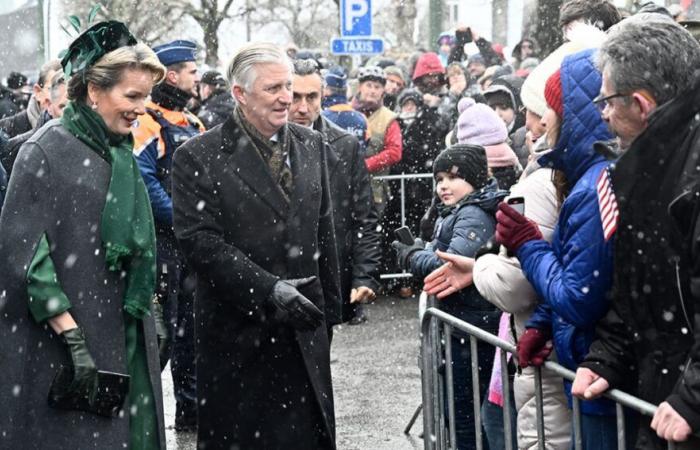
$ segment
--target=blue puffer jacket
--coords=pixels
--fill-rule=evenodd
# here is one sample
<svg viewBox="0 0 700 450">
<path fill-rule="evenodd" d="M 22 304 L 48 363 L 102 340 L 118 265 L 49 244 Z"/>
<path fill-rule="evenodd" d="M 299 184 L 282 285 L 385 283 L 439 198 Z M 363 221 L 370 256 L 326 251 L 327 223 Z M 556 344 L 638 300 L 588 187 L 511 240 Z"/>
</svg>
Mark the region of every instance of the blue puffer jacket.
<svg viewBox="0 0 700 450">
<path fill-rule="evenodd" d="M 537 308 L 526 327 L 551 328 L 555 347 L 560 363 L 573 371 L 587 354 L 594 335 L 594 327 L 608 310 L 609 301 L 605 294 L 611 286 L 613 247 L 612 238 L 605 240 L 600 213 L 596 181 L 608 165 L 604 157 L 595 152 L 593 145 L 596 141 L 607 140 L 612 137 L 597 108 L 591 100 L 598 95 L 601 85 L 601 77 L 592 60 L 593 49 L 565 57 L 561 67 L 561 79 L 564 116 L 557 145 L 551 152 L 541 157 L 540 163 L 563 171 L 572 189 L 562 206 L 551 244 L 543 240 L 531 241 L 519 248 L 518 256 L 525 274 L 544 302 Z M 611 402 L 598 400 L 593 402 L 582 402 L 582 412 L 590 414 L 614 414 Z M 571 383 L 565 383 L 567 396 L 571 395 Z"/>
<path fill-rule="evenodd" d="M 445 264 L 435 253 L 436 250 L 474 258 L 476 253 L 493 235 L 495 231 L 495 213 L 498 205 L 507 194 L 507 191 L 499 190 L 496 182 L 493 178 L 488 185 L 480 190 L 473 193 L 450 210 L 446 209 L 444 215 L 437 219 L 433 240 L 425 250 L 414 253 L 410 261 L 410 272 L 418 279 L 422 279 L 434 270 Z M 466 309 L 474 311 L 495 311 L 495 307 L 481 296 L 473 285 L 440 301 L 440 309 L 461 318 L 460 311 Z"/>
</svg>

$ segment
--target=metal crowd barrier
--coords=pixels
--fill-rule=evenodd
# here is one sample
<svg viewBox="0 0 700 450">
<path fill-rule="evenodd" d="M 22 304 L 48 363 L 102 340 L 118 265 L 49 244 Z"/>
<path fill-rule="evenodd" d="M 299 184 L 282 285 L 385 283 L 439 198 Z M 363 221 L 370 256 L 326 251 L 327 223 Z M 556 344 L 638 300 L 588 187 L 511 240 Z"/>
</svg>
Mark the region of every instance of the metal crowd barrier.
<svg viewBox="0 0 700 450">
<path fill-rule="evenodd" d="M 401 226 L 405 226 L 406 222 L 406 213 L 407 209 L 406 200 L 406 180 L 410 181 L 420 179 L 424 179 L 428 178 L 433 180 L 433 190 L 435 185 L 432 173 L 425 173 L 421 174 L 404 174 L 380 176 L 373 177 L 373 179 L 393 182 L 400 181 L 400 187 L 399 192 L 401 209 L 400 220 Z M 403 272 L 399 273 L 381 274 L 380 279 L 387 279 L 408 278 L 412 277 L 412 274 L 407 272 Z M 421 215 L 425 212 L 421 211 Z M 387 230 L 390 232 L 394 230 Z"/>
<path fill-rule="evenodd" d="M 471 353 L 471 368 L 474 405 L 474 421 L 477 450 L 483 450 L 481 418 L 481 401 L 479 389 L 479 378 L 477 344 L 479 340 L 501 349 L 501 363 L 503 368 L 507 367 L 507 353 L 515 354 L 515 346 L 473 325 L 463 321 L 434 307 L 435 298 L 431 296 L 421 321 L 421 340 L 423 432 L 424 450 L 444 450 L 456 448 L 455 423 L 455 414 L 451 344 L 451 339 L 454 329 L 469 334 Z M 613 388 L 603 395 L 616 403 L 618 450 L 626 450 L 625 422 L 623 406 L 652 417 L 657 406 Z M 515 424 L 511 424 L 510 407 L 512 401 L 508 371 L 502 369 L 502 381 L 504 400 L 503 410 L 505 443 L 505 450 L 513 450 L 512 445 Z M 537 412 L 537 422 L 538 450 L 545 450 L 545 442 L 541 367 L 535 367 L 535 392 Z M 580 400 L 573 398 L 574 450 L 582 450 Z M 574 381 L 575 373 L 554 362 L 546 361 L 543 367 L 566 379 Z M 443 394 L 445 387 L 447 395 L 447 418 L 445 418 L 445 398 Z M 675 444 L 668 441 L 668 450 L 675 450 Z M 438 370 L 444 364 L 445 371 Z M 417 412 L 412 420 L 416 420 Z"/>
</svg>

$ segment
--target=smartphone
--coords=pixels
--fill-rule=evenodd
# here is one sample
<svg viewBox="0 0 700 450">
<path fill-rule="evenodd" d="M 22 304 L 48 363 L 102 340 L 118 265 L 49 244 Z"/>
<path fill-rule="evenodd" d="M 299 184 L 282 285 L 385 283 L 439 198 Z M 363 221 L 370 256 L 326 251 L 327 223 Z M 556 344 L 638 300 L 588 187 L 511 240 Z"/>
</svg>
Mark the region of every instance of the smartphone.
<svg viewBox="0 0 700 450">
<path fill-rule="evenodd" d="M 408 226 L 404 226 L 394 230 L 396 238 L 402 243 L 408 245 L 414 245 L 415 240 Z"/>
<path fill-rule="evenodd" d="M 525 213 L 525 207 L 524 198 L 522 197 L 512 197 L 507 200 L 507 204 L 517 211 L 519 214 L 524 215 Z"/>
</svg>

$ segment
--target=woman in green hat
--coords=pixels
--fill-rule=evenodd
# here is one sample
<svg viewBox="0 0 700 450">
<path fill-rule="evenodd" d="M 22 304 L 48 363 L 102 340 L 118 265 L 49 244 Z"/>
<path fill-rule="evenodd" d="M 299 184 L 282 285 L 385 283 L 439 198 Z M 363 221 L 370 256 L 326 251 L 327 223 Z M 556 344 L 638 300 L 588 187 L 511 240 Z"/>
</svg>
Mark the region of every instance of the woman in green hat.
<svg viewBox="0 0 700 450">
<path fill-rule="evenodd" d="M 155 240 L 153 220 L 147 193 L 132 153 L 131 127 L 144 110 L 144 103 L 154 85 L 162 80 L 166 71 L 150 48 L 137 42 L 121 22 L 102 22 L 91 27 L 73 41 L 62 61 L 68 79 L 69 102 L 62 119 L 49 122 L 21 148 L 14 167 L 0 221 L 0 402 L 0 448 L 45 449 L 99 448 L 104 449 L 165 449 L 160 373 L 154 323 L 150 310 L 155 281 Z"/>
</svg>

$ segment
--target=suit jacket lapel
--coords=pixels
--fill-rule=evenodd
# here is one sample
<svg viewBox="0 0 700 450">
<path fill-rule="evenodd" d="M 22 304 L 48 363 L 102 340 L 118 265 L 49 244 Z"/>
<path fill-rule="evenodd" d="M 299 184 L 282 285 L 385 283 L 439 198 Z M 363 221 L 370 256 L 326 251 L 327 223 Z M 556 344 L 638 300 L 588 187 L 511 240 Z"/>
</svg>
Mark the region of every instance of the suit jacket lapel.
<svg viewBox="0 0 700 450">
<path fill-rule="evenodd" d="M 222 126 L 222 151 L 230 155 L 227 165 L 232 172 L 240 178 L 266 203 L 282 218 L 286 219 L 289 210 L 289 206 L 278 184 L 273 178 L 265 162 L 244 131 L 239 128 L 231 115 Z"/>
</svg>

